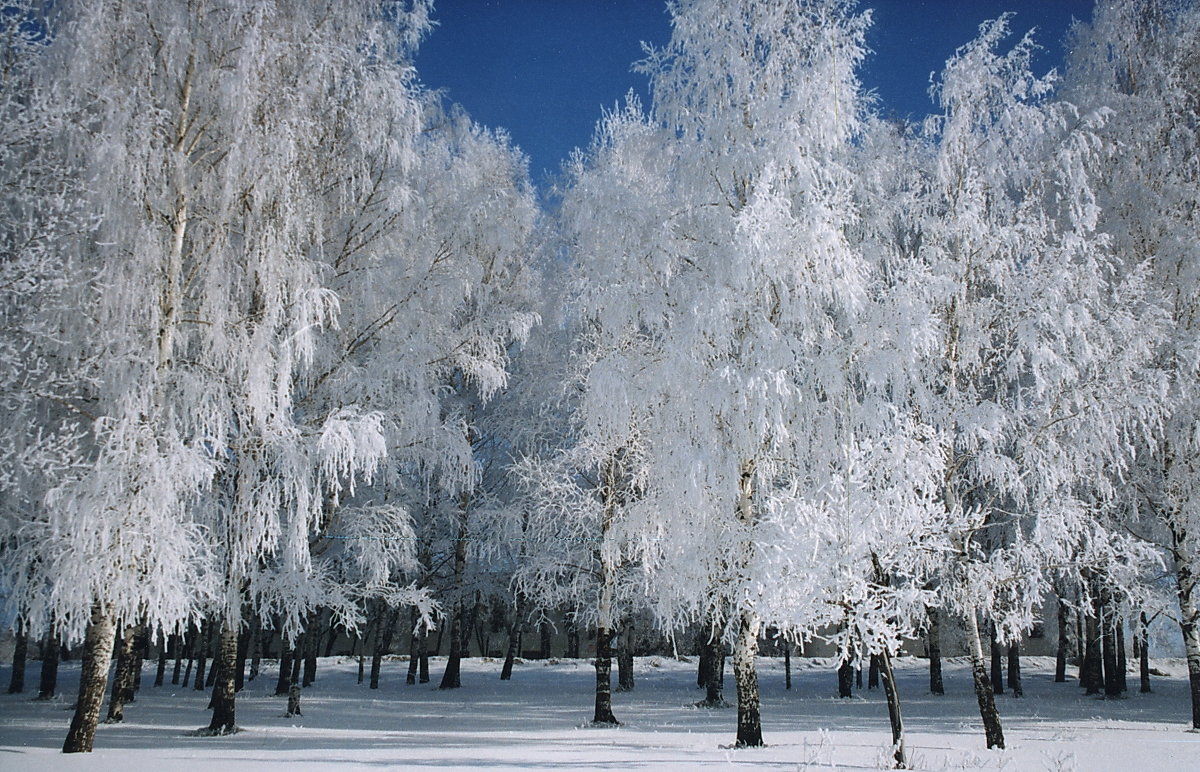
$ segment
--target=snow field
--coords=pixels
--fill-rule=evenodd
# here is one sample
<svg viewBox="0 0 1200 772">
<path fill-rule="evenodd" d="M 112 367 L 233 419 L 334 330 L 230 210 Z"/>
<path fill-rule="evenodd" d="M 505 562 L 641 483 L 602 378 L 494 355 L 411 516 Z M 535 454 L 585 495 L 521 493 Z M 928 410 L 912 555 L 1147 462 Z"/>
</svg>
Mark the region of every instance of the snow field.
<svg viewBox="0 0 1200 772">
<path fill-rule="evenodd" d="M 794 658 L 793 690 L 785 691 L 782 660 L 760 658 L 765 749 L 733 750 L 736 708 L 709 710 L 690 706 L 703 695 L 695 686 L 695 663 L 647 656 L 636 660 L 636 689 L 614 695 L 614 711 L 623 724 L 617 728 L 589 728 L 595 674 L 588 660 L 528 661 L 516 667 L 511 682 L 498 681 L 501 661 L 463 659 L 463 688 L 446 692 L 435 688 L 445 658 L 433 658 L 431 684 L 405 686 L 402 662 L 386 661 L 379 691 L 356 684 L 356 662 L 349 658 L 322 658 L 316 683 L 304 692 L 301 718 L 283 718 L 285 698 L 273 696 L 275 670 L 265 662 L 262 675 L 238 695 L 238 735 L 216 738 L 195 738 L 188 733 L 208 722 L 207 693 L 171 686 L 153 688 L 154 663 L 147 662 L 137 700 L 127 707 L 125 724 L 99 726 L 94 754 L 65 755 L 58 753 L 70 719 L 69 705 L 78 677 L 78 663 L 64 663 L 59 683 L 63 696 L 52 702 L 32 702 L 30 694 L 0 696 L 0 771 L 69 770 L 136 772 L 219 769 L 223 772 L 337 770 L 716 770 L 851 770 L 888 769 L 891 749 L 883 690 L 859 691 L 853 699 L 837 700 L 835 674 L 829 660 Z M 945 661 L 946 696 L 928 695 L 926 661 L 913 658 L 897 659 L 910 756 L 918 770 L 1080 771 L 1200 770 L 1200 735 L 1187 732 L 1188 704 L 1186 670 L 1182 660 L 1156 660 L 1155 667 L 1169 675 L 1153 678 L 1153 694 L 1137 694 L 1136 674 L 1130 673 L 1132 692 L 1121 701 L 1085 697 L 1075 683 L 1052 684 L 1053 660 L 1025 658 L 1024 698 L 998 697 L 1009 749 L 986 752 L 965 660 Z M 726 698 L 733 700 L 732 677 L 727 674 Z"/>
</svg>

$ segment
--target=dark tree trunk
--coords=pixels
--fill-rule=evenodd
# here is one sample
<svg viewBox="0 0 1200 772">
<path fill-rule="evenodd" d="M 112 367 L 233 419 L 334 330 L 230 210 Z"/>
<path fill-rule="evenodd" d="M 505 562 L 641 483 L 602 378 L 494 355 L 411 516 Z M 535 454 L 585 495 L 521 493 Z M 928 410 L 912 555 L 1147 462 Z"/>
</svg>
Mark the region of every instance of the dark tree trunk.
<svg viewBox="0 0 1200 772">
<path fill-rule="evenodd" d="M 783 642 L 783 650 L 785 674 L 785 689 L 790 690 L 792 687 L 792 674 L 790 650 L 790 642 L 785 639 Z"/>
<path fill-rule="evenodd" d="M 983 651 L 983 645 L 975 610 L 969 609 L 965 618 L 971 658 L 973 682 L 982 721 L 984 725 L 987 748 L 997 747 L 1003 749 L 1005 744 L 1000 717 L 995 704 L 993 688 L 988 673 Z"/>
<path fill-rule="evenodd" d="M 1103 668 L 1098 616 L 1100 612 L 1098 599 L 1096 599 L 1096 610 L 1085 619 L 1084 626 L 1085 652 L 1083 658 L 1080 679 L 1080 685 L 1084 687 L 1087 695 L 1099 694 L 1103 686 Z"/>
<path fill-rule="evenodd" d="M 521 621 L 523 617 L 525 604 L 524 597 L 518 594 L 512 620 L 508 631 L 509 639 L 505 657 L 500 676 L 500 680 L 510 680 L 518 651 L 521 635 Z M 578 633 L 576 629 L 576 642 L 578 639 Z M 579 652 L 576 651 L 576 658 Z"/>
<path fill-rule="evenodd" d="M 1008 646 L 1008 659 L 1007 684 L 1014 697 L 1023 697 L 1023 690 L 1021 680 L 1020 653 L 1020 643 L 1014 642 Z"/>
<path fill-rule="evenodd" d="M 993 693 L 997 695 L 1004 694 L 1003 677 L 1003 648 L 998 641 L 996 627 L 994 623 L 989 625 L 990 641 L 990 660 L 991 668 L 990 679 L 993 689 Z"/>
<path fill-rule="evenodd" d="M 164 684 L 167 662 L 169 657 L 167 641 L 160 633 L 161 640 L 158 654 L 156 674 L 154 685 L 156 687 L 160 687 Z"/>
<path fill-rule="evenodd" d="M 927 634 L 927 644 L 929 660 L 929 685 L 930 693 L 936 695 L 944 695 L 944 686 L 942 672 L 942 665 L 940 641 L 940 609 L 931 606 L 927 611 L 929 626 Z"/>
<path fill-rule="evenodd" d="M 302 715 L 300 708 L 301 692 L 301 672 L 302 658 L 299 653 L 304 650 L 306 634 L 302 633 L 294 644 L 287 692 L 288 698 L 285 717 L 293 717 Z"/>
<path fill-rule="evenodd" d="M 191 675 L 195 660 L 196 652 L 198 646 L 197 639 L 198 635 L 194 632 L 189 632 L 189 638 L 188 655 L 186 668 L 182 680 L 182 684 L 186 689 L 191 680 Z"/>
<path fill-rule="evenodd" d="M 763 745 L 761 721 L 760 695 L 756 663 L 758 644 L 758 635 L 761 623 L 753 611 L 743 611 L 740 620 L 738 635 L 734 650 L 733 663 L 738 705 L 738 723 L 735 747 L 758 747 Z"/>
<path fill-rule="evenodd" d="M 303 677 L 302 687 L 307 687 L 316 681 L 317 663 L 321 633 L 321 613 L 318 609 L 309 615 L 308 626 L 308 632 L 306 636 L 306 646 L 304 650 Z"/>
<path fill-rule="evenodd" d="M 1103 674 L 1103 685 L 1105 698 L 1114 698 L 1119 697 L 1121 693 L 1118 675 L 1118 663 L 1116 633 L 1116 619 L 1111 606 L 1111 594 L 1105 589 L 1104 594 L 1103 613 L 1099 620 L 1101 635 Z"/>
<path fill-rule="evenodd" d="M 611 647 L 612 631 L 602 627 L 597 629 L 597 645 L 595 667 L 596 678 L 595 697 L 595 706 L 593 724 L 608 725 L 615 725 L 619 724 L 612 711 L 611 696 L 611 676 L 612 656 Z"/>
<path fill-rule="evenodd" d="M 1056 660 L 1054 681 L 1059 684 L 1067 681 L 1066 671 L 1069 648 L 1069 629 L 1068 608 L 1060 592 L 1057 597 L 1058 601 L 1057 613 L 1058 637 L 1056 648 Z"/>
<path fill-rule="evenodd" d="M 247 681 L 252 682 L 258 677 L 261 669 L 261 662 L 263 655 L 264 643 L 263 638 L 265 634 L 262 625 L 261 619 L 256 613 L 252 620 L 252 633 L 250 641 L 250 669 L 247 677 Z"/>
<path fill-rule="evenodd" d="M 119 723 L 123 721 L 123 709 L 125 704 L 133 694 L 133 668 L 136 661 L 136 625 L 127 625 L 123 632 L 118 651 L 116 675 L 113 680 L 106 723 Z"/>
<path fill-rule="evenodd" d="M 235 692 L 243 691 L 246 681 L 246 672 L 251 642 L 254 631 L 248 627 L 237 635 L 237 643 L 235 656 L 234 675 Z"/>
<path fill-rule="evenodd" d="M 176 633 L 172 635 L 174 658 L 174 665 L 172 675 L 172 685 L 178 685 L 180 681 L 183 660 L 188 642 L 187 636 Z"/>
<path fill-rule="evenodd" d="M 82 657 L 79 692 L 70 728 L 63 747 L 63 753 L 91 752 L 107 682 L 115 635 L 115 622 L 107 613 L 95 608 L 87 629 Z"/>
<path fill-rule="evenodd" d="M 1127 668 L 1128 666 L 1125 647 L 1124 622 L 1122 618 L 1117 617 L 1114 621 L 1115 627 L 1117 655 L 1117 665 L 1116 670 L 1117 682 L 1117 686 L 1120 693 L 1123 694 L 1128 690 L 1127 677 Z"/>
<path fill-rule="evenodd" d="M 25 673 L 27 657 L 28 637 L 22 620 L 18 620 L 18 624 L 16 632 L 11 676 L 7 694 L 23 693 L 25 688 Z"/>
<path fill-rule="evenodd" d="M 276 685 L 275 694 L 279 696 L 287 694 L 291 679 L 291 674 L 293 654 L 293 649 L 285 641 L 281 641 L 281 653 L 279 661 L 279 672 Z"/>
<path fill-rule="evenodd" d="M 1138 653 L 1140 674 L 1140 693 L 1151 693 L 1151 689 L 1148 644 L 1148 629 L 1149 623 L 1146 616 L 1143 612 L 1140 616 L 1140 627 L 1138 633 L 1139 649 Z"/>
<path fill-rule="evenodd" d="M 886 650 L 877 655 L 872 655 L 872 663 L 878 662 L 877 666 L 882 678 L 884 691 L 887 701 L 893 741 L 893 757 L 896 769 L 908 769 L 908 763 L 904 738 L 904 730 L 900 699 L 892 665 L 890 655 Z"/>
<path fill-rule="evenodd" d="M 697 704 L 699 707 L 722 708 L 729 706 L 723 696 L 726 651 L 725 653 L 724 630 L 713 615 L 709 621 L 701 642 L 701 664 L 700 673 L 704 679 L 702 685 L 706 691 L 705 699 Z"/>
<path fill-rule="evenodd" d="M 200 691 L 205 688 L 205 679 L 207 659 L 211 632 L 211 623 L 206 620 L 201 625 L 197 643 L 196 672 L 193 687 L 194 690 Z"/>
<path fill-rule="evenodd" d="M 704 687 L 708 681 L 711 664 L 709 658 L 708 639 L 709 641 L 709 628 L 703 625 L 698 632 L 696 640 L 697 644 L 698 663 L 697 672 L 697 687 Z"/>
<path fill-rule="evenodd" d="M 394 635 L 394 630 L 398 616 L 398 610 L 393 609 L 381 604 L 375 638 L 375 645 L 372 657 L 369 688 L 378 690 L 380 678 L 382 658 L 390 653 L 391 646 Z"/>
<path fill-rule="evenodd" d="M 622 631 L 620 648 L 617 655 L 618 668 L 618 691 L 630 691 L 635 688 L 634 671 L 634 655 L 633 651 L 635 634 L 632 620 L 628 620 Z"/>
<path fill-rule="evenodd" d="M 213 713 L 210 723 L 205 733 L 213 735 L 226 735 L 237 731 L 235 719 L 236 685 L 236 673 L 239 657 L 239 634 L 237 626 L 227 619 L 222 625 L 219 640 L 219 648 L 213 669 L 216 674 L 211 701 Z"/>
<path fill-rule="evenodd" d="M 46 636 L 42 648 L 42 656 L 38 700 L 48 700 L 54 697 L 57 684 L 58 666 L 60 658 L 60 641 L 52 626 L 51 632 Z"/>
<path fill-rule="evenodd" d="M 565 656 L 569 658 L 576 659 L 580 658 L 580 637 L 579 630 L 573 618 L 568 624 L 567 633 L 567 640 Z"/>
<path fill-rule="evenodd" d="M 149 654 L 150 637 L 148 628 L 145 622 L 140 622 L 136 627 L 134 638 L 134 658 L 131 677 L 129 685 L 129 690 L 126 696 L 126 702 L 134 702 L 136 693 L 140 688 L 144 658 Z"/>
<path fill-rule="evenodd" d="M 852 663 L 848 659 L 841 661 L 837 669 L 838 691 L 839 698 L 850 698 L 853 694 L 853 686 L 854 668 Z"/>
<path fill-rule="evenodd" d="M 463 494 L 460 505 L 457 538 L 455 542 L 454 565 L 454 611 L 450 629 L 450 649 L 444 674 L 438 689 L 460 688 L 461 684 L 460 668 L 463 651 L 465 604 L 464 589 L 466 561 L 466 548 L 468 535 L 467 508 L 469 501 L 468 494 Z"/>
<path fill-rule="evenodd" d="M 881 666 L 879 655 L 874 654 L 870 656 L 868 671 L 868 690 L 875 689 L 879 687 L 880 672 Z"/>
</svg>

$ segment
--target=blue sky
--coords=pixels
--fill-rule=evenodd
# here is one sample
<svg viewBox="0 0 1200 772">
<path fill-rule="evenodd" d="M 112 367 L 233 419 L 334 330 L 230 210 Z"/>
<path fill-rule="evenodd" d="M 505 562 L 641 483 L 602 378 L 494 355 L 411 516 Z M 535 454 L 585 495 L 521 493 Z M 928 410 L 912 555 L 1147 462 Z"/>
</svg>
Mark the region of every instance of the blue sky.
<svg viewBox="0 0 1200 772">
<path fill-rule="evenodd" d="M 645 96 L 647 80 L 630 69 L 642 55 L 641 41 L 660 46 L 669 40 L 670 28 L 665 3 L 660 0 L 437 0 L 434 13 L 439 25 L 420 48 L 416 62 L 421 79 L 429 88 L 442 88 L 483 125 L 506 128 L 516 143 L 530 156 L 534 182 L 543 188 L 574 147 L 587 145 L 601 110 L 617 104 L 631 88 Z M 874 52 L 861 74 L 865 86 L 878 93 L 882 111 L 921 117 L 933 108 L 928 96 L 929 72 L 938 70 L 955 49 L 973 38 L 980 23 L 1005 11 L 1016 12 L 1012 27 L 1018 33 L 1038 27 L 1036 38 L 1044 48 L 1035 65 L 1039 72 L 1061 63 L 1063 36 L 1072 18 L 1090 19 L 1092 0 L 866 0 L 860 7 L 873 9 L 875 23 L 867 41 Z"/>
</svg>

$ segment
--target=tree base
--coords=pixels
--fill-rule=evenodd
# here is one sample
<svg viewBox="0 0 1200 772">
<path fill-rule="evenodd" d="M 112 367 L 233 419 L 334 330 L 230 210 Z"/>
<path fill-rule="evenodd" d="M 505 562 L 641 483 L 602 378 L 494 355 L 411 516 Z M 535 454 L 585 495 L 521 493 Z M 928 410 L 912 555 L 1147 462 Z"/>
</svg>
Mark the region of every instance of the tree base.
<svg viewBox="0 0 1200 772">
<path fill-rule="evenodd" d="M 615 728 L 621 726 L 621 722 L 620 722 L 614 718 L 610 719 L 604 720 L 594 720 L 588 723 L 586 726 L 594 728 Z"/>
<path fill-rule="evenodd" d="M 189 736 L 200 737 L 216 737 L 232 735 L 243 731 L 242 727 L 234 726 L 224 726 L 219 728 L 205 727 L 197 729 L 189 733 Z"/>
<path fill-rule="evenodd" d="M 693 706 L 698 708 L 719 709 L 727 708 L 731 707 L 731 704 L 723 699 L 717 700 L 712 700 L 706 699 L 693 703 Z"/>
</svg>

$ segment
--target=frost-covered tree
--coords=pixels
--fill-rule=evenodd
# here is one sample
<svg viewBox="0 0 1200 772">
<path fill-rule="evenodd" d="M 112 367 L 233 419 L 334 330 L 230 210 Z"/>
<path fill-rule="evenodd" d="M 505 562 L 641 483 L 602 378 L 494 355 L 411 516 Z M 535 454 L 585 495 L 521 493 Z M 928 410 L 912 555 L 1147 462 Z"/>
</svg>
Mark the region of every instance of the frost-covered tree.
<svg viewBox="0 0 1200 772">
<path fill-rule="evenodd" d="M 1113 498 L 1113 483 L 1095 470 L 1125 468 L 1130 440 L 1150 414 L 1157 384 L 1141 377 L 1157 329 L 1140 273 L 1123 273 L 1097 228 L 1101 217 L 1094 185 L 1103 115 L 1052 99 L 1051 80 L 1033 77 L 1028 67 L 1033 44 L 1028 35 L 1003 54 L 998 48 L 1008 33 L 1007 16 L 981 26 L 980 36 L 950 59 L 935 91 L 943 112 L 926 123 L 937 150 L 931 168 L 930 202 L 920 229 L 920 253 L 930 272 L 931 307 L 938 318 L 941 356 L 932 360 L 921 408 L 924 419 L 936 428 L 945 459 L 941 489 L 948 518 L 957 528 L 951 562 L 942 575 L 942 596 L 965 620 L 976 688 L 989 746 L 1003 746 L 1003 735 L 984 664 L 979 625 L 980 611 L 994 622 L 1001 640 L 1013 639 L 1031 624 L 1033 610 L 1047 589 L 1047 566 L 1082 568 L 1100 562 L 1142 558 L 1132 544 L 1105 530 L 1095 511 Z M 1005 537 L 985 545 L 985 533 Z"/>
<path fill-rule="evenodd" d="M 1096 203 L 1104 211 L 1099 227 L 1108 238 L 1125 274 L 1147 273 L 1165 316 L 1166 332 L 1151 363 L 1168 380 L 1163 419 L 1156 432 L 1139 437 L 1139 451 L 1124 525 L 1161 549 L 1176 578 L 1180 623 L 1188 661 L 1193 728 L 1200 729 L 1200 437 L 1196 431 L 1200 400 L 1200 265 L 1196 259 L 1200 189 L 1200 9 L 1193 3 L 1168 0 L 1100 0 L 1090 22 L 1073 30 L 1065 91 L 1084 109 L 1104 112 L 1104 153 L 1097 172 Z"/>
</svg>

